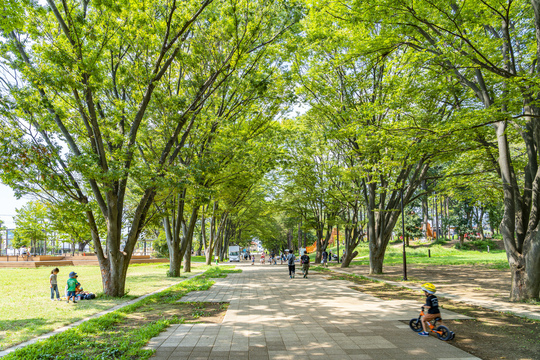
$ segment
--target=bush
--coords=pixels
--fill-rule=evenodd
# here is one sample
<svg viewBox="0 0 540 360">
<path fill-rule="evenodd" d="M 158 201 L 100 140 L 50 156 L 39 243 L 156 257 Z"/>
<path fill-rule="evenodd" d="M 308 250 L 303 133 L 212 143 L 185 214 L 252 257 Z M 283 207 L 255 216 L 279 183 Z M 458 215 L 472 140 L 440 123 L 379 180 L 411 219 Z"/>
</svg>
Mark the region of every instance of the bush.
<svg viewBox="0 0 540 360">
<path fill-rule="evenodd" d="M 459 242 L 455 246 L 455 248 L 459 250 L 472 250 L 487 251 L 488 245 L 491 251 L 497 249 L 497 245 L 490 239 L 485 239 L 487 240 L 477 240 L 464 242 L 462 246 Z"/>
<path fill-rule="evenodd" d="M 156 253 L 156 257 L 161 258 L 168 258 L 169 256 L 169 251 L 167 243 L 164 232 L 160 232 L 160 234 L 156 240 L 154 240 L 153 244 L 153 248 Z"/>
</svg>

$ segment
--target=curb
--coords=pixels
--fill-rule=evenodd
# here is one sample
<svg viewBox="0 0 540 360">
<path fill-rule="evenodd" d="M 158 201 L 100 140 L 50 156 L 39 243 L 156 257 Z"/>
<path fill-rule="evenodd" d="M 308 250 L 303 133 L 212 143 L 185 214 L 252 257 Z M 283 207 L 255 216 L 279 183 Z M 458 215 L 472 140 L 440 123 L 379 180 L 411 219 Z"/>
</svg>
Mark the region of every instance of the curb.
<svg viewBox="0 0 540 360">
<path fill-rule="evenodd" d="M 0 352 L 0 357 L 6 356 L 10 353 L 22 348 L 36 343 L 39 341 L 47 339 L 55 335 L 75 327 L 87 321 L 107 314 L 120 309 L 127 306 L 138 302 L 148 297 L 156 294 L 181 283 L 201 275 L 205 273 L 205 271 L 198 273 L 193 275 L 178 282 L 139 297 L 121 304 L 115 306 L 90 316 L 54 330 L 50 332 L 31 339 L 22 343 L 15 345 Z"/>
<path fill-rule="evenodd" d="M 441 297 L 450 299 L 454 301 L 468 304 L 500 312 L 507 313 L 520 317 L 540 321 L 540 312 L 531 312 L 531 311 L 513 308 L 504 304 L 503 304 L 489 300 L 481 301 L 452 294 L 442 292 L 438 292 L 437 295 Z M 361 275 L 363 277 L 370 280 L 386 283 L 393 286 L 404 287 L 416 291 L 421 291 L 420 287 L 401 282 L 386 280 L 381 279 L 369 276 Z M 348 275 L 358 275 L 353 273 L 342 270 L 330 270 L 332 271 Z"/>
</svg>

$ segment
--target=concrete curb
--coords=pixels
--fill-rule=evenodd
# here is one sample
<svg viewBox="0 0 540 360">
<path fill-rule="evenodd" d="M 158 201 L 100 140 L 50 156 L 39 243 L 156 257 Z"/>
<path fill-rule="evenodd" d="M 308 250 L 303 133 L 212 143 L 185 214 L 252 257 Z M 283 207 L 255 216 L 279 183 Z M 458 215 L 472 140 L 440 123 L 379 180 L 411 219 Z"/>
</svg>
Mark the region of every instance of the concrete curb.
<svg viewBox="0 0 540 360">
<path fill-rule="evenodd" d="M 535 320 L 540 320 L 540 312 L 533 312 L 521 309 L 517 309 L 508 305 L 507 304 L 490 300 L 485 300 L 481 301 L 452 294 L 441 292 L 437 292 L 437 296 L 450 299 L 454 301 L 465 303 L 476 306 L 500 312 L 508 313 L 520 317 Z M 421 291 L 420 287 L 401 282 L 386 280 L 364 275 L 359 275 L 365 278 L 375 281 L 383 282 L 393 286 L 404 287 L 416 291 Z M 356 275 L 358 274 L 341 270 L 331 270 L 331 271 L 348 275 Z"/>
<path fill-rule="evenodd" d="M 49 338 L 50 337 L 75 327 L 87 321 L 107 314 L 127 306 L 138 302 L 148 297 L 168 289 L 181 283 L 188 280 L 192 279 L 205 273 L 205 271 L 193 275 L 176 283 L 170 285 L 147 294 L 141 296 L 137 298 L 115 306 L 103 311 L 57 329 L 53 331 L 24 342 L 6 349 L 0 352 L 0 358 L 12 352 L 27 346 Z"/>
</svg>

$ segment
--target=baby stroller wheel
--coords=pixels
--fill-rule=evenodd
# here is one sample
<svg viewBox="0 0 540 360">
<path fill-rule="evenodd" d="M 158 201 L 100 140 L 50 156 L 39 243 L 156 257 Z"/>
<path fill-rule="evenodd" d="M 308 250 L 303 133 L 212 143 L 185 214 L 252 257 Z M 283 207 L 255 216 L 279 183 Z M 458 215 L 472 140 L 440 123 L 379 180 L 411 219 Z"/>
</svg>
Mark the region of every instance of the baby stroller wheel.
<svg viewBox="0 0 540 360">
<path fill-rule="evenodd" d="M 423 330 L 421 322 L 418 318 L 416 318 L 410 320 L 409 325 L 412 330 L 416 332 L 420 332 Z"/>
<path fill-rule="evenodd" d="M 436 332 L 439 339 L 445 341 L 451 340 L 453 335 L 451 334 L 453 334 L 446 326 L 442 325 L 436 328 Z"/>
</svg>

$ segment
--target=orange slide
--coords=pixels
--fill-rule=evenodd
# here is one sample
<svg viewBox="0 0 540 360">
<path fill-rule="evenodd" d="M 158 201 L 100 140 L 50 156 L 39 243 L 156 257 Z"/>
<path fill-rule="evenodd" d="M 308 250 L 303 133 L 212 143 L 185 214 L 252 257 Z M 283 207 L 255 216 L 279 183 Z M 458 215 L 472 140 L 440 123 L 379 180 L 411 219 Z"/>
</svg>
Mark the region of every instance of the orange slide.
<svg viewBox="0 0 540 360">
<path fill-rule="evenodd" d="M 430 223 L 427 223 L 426 232 L 426 236 L 429 238 L 436 238 L 437 236 L 433 231 L 431 226 Z"/>
</svg>

